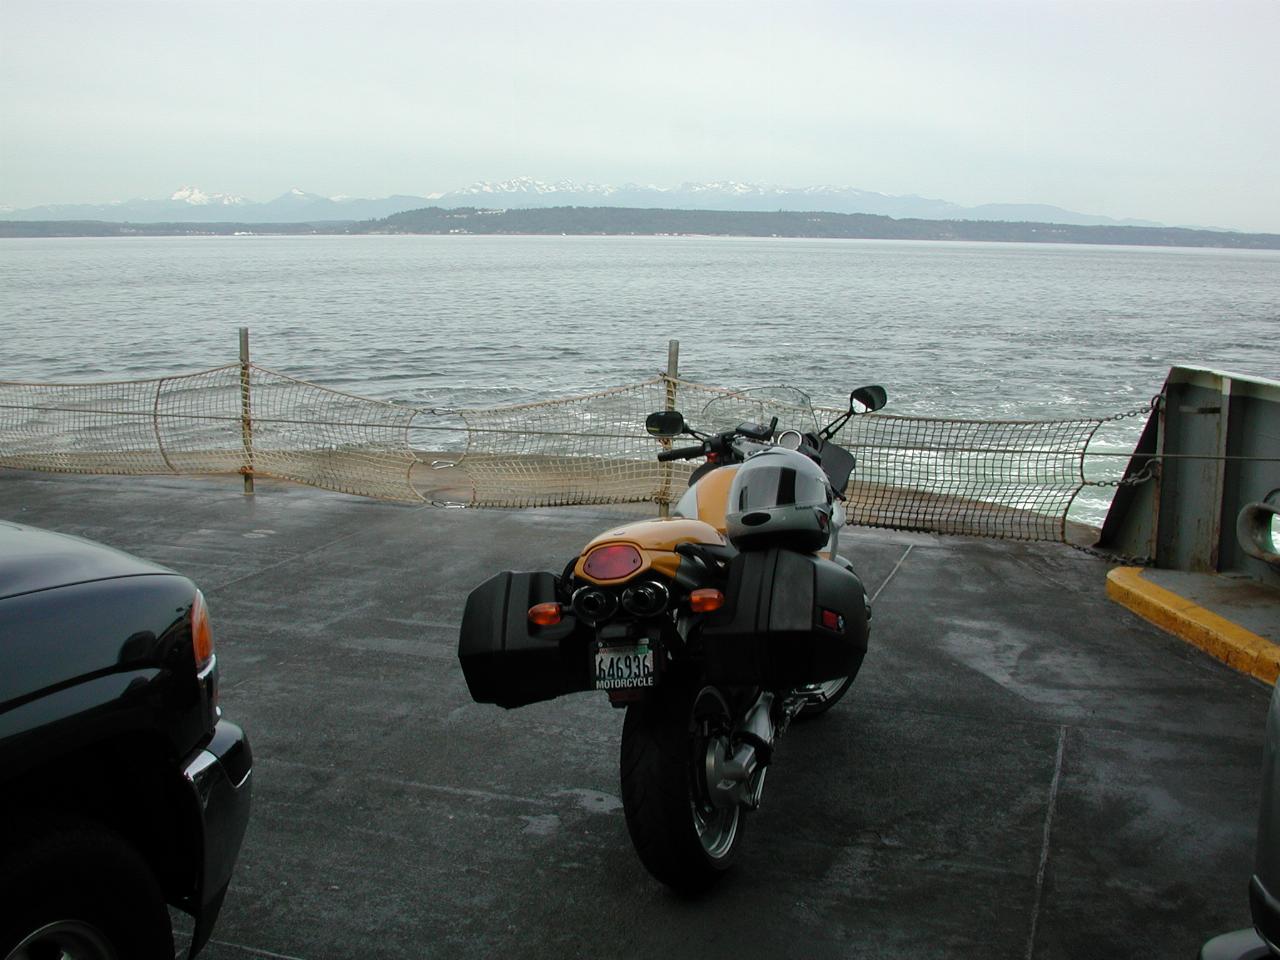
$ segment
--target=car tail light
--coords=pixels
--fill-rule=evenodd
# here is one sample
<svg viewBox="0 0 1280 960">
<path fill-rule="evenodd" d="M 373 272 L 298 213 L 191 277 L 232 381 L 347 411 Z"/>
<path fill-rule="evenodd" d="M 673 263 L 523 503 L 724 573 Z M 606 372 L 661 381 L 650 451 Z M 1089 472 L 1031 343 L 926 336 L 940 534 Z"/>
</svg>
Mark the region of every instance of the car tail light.
<svg viewBox="0 0 1280 960">
<path fill-rule="evenodd" d="M 191 612 L 191 629 L 195 658 L 198 670 L 203 670 L 213 656 L 214 642 L 206 603 L 202 592 L 197 589 Z"/>
<path fill-rule="evenodd" d="M 643 564 L 642 556 L 637 548 L 629 544 L 612 544 L 596 548 L 587 555 L 583 565 L 583 573 L 590 578 L 598 580 L 616 580 L 626 577 L 640 569 Z"/>
</svg>

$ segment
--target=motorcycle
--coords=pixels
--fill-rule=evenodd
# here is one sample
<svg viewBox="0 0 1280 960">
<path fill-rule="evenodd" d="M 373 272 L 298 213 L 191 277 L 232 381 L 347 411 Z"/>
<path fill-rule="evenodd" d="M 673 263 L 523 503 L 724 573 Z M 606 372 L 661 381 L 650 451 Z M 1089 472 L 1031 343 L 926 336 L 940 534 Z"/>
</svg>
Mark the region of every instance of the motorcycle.
<svg viewBox="0 0 1280 960">
<path fill-rule="evenodd" d="M 866 385 L 851 392 L 847 409 L 821 429 L 804 394 L 774 388 L 766 395 L 751 391 L 712 401 L 701 413 L 710 424 L 725 417 L 725 407 L 771 413 L 767 423 L 748 420 L 711 433 L 692 428 L 679 410 L 658 411 L 646 418 L 646 431 L 665 444 L 658 461 L 702 459 L 670 516 L 613 526 L 587 543 L 558 576 L 549 572 L 500 572 L 468 596 L 460 631 L 459 658 L 473 700 L 513 708 L 584 690 L 604 690 L 613 706 L 626 709 L 621 742 L 621 793 L 628 832 L 641 862 L 656 879 L 687 895 L 705 891 L 731 866 L 743 838 L 745 815 L 759 807 L 777 741 L 793 722 L 822 714 L 844 698 L 865 657 L 871 608 L 865 589 L 848 560 L 837 553 L 843 494 L 857 461 L 831 439 L 851 417 L 878 410 L 887 402 L 884 388 Z M 693 446 L 668 447 L 681 434 L 694 438 Z M 794 423 L 780 431 L 778 412 Z"/>
</svg>

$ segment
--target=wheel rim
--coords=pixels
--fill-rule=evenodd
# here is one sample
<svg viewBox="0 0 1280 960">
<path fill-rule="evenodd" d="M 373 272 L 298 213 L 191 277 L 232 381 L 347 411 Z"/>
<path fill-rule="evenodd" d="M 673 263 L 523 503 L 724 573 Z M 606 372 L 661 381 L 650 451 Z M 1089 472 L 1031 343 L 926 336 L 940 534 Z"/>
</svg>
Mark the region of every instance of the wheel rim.
<svg viewBox="0 0 1280 960">
<path fill-rule="evenodd" d="M 64 920 L 46 925 L 28 935 L 7 956 L 4 960 L 117 960 L 116 953 L 104 936 L 94 927 L 82 921 Z"/>
<path fill-rule="evenodd" d="M 690 805 L 694 828 L 703 850 L 710 859 L 719 860 L 728 855 L 734 846 L 742 812 L 738 806 L 723 808 L 712 803 L 708 779 L 717 765 L 730 755 L 731 714 L 723 698 L 713 687 L 703 689 L 695 700 L 691 718 L 693 737 L 690 788 Z"/>
</svg>

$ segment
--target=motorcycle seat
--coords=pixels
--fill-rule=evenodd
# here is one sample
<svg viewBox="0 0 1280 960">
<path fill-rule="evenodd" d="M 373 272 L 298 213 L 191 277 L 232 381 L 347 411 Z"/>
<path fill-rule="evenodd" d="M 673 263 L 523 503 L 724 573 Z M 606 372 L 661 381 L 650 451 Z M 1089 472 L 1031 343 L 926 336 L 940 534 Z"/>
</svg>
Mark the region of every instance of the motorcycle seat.
<svg viewBox="0 0 1280 960">
<path fill-rule="evenodd" d="M 720 544 L 700 543 L 690 541 L 678 544 L 675 549 L 678 554 L 699 561 L 710 570 L 719 573 L 724 572 L 738 551 L 729 543 Z"/>
</svg>

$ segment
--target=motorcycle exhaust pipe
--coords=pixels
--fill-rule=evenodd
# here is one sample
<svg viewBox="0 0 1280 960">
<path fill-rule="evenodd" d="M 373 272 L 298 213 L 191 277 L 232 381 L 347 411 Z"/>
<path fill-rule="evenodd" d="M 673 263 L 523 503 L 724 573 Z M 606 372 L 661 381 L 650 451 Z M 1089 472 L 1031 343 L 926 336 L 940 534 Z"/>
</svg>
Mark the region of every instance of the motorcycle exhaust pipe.
<svg viewBox="0 0 1280 960">
<path fill-rule="evenodd" d="M 669 599 L 669 592 L 664 584 L 654 581 L 643 581 L 627 587 L 622 593 L 621 604 L 624 610 L 637 617 L 644 618 L 655 616 L 663 612 L 667 607 Z"/>
<path fill-rule="evenodd" d="M 764 691 L 759 697 L 739 726 L 734 732 L 734 741 L 755 747 L 760 764 L 770 763 L 775 736 L 775 728 L 772 718 L 772 711 L 776 695 Z"/>
<path fill-rule="evenodd" d="M 611 617 L 617 609 L 618 602 L 615 595 L 598 587 L 584 586 L 575 591 L 571 600 L 572 607 L 577 617 L 590 624 L 596 624 Z"/>
</svg>

